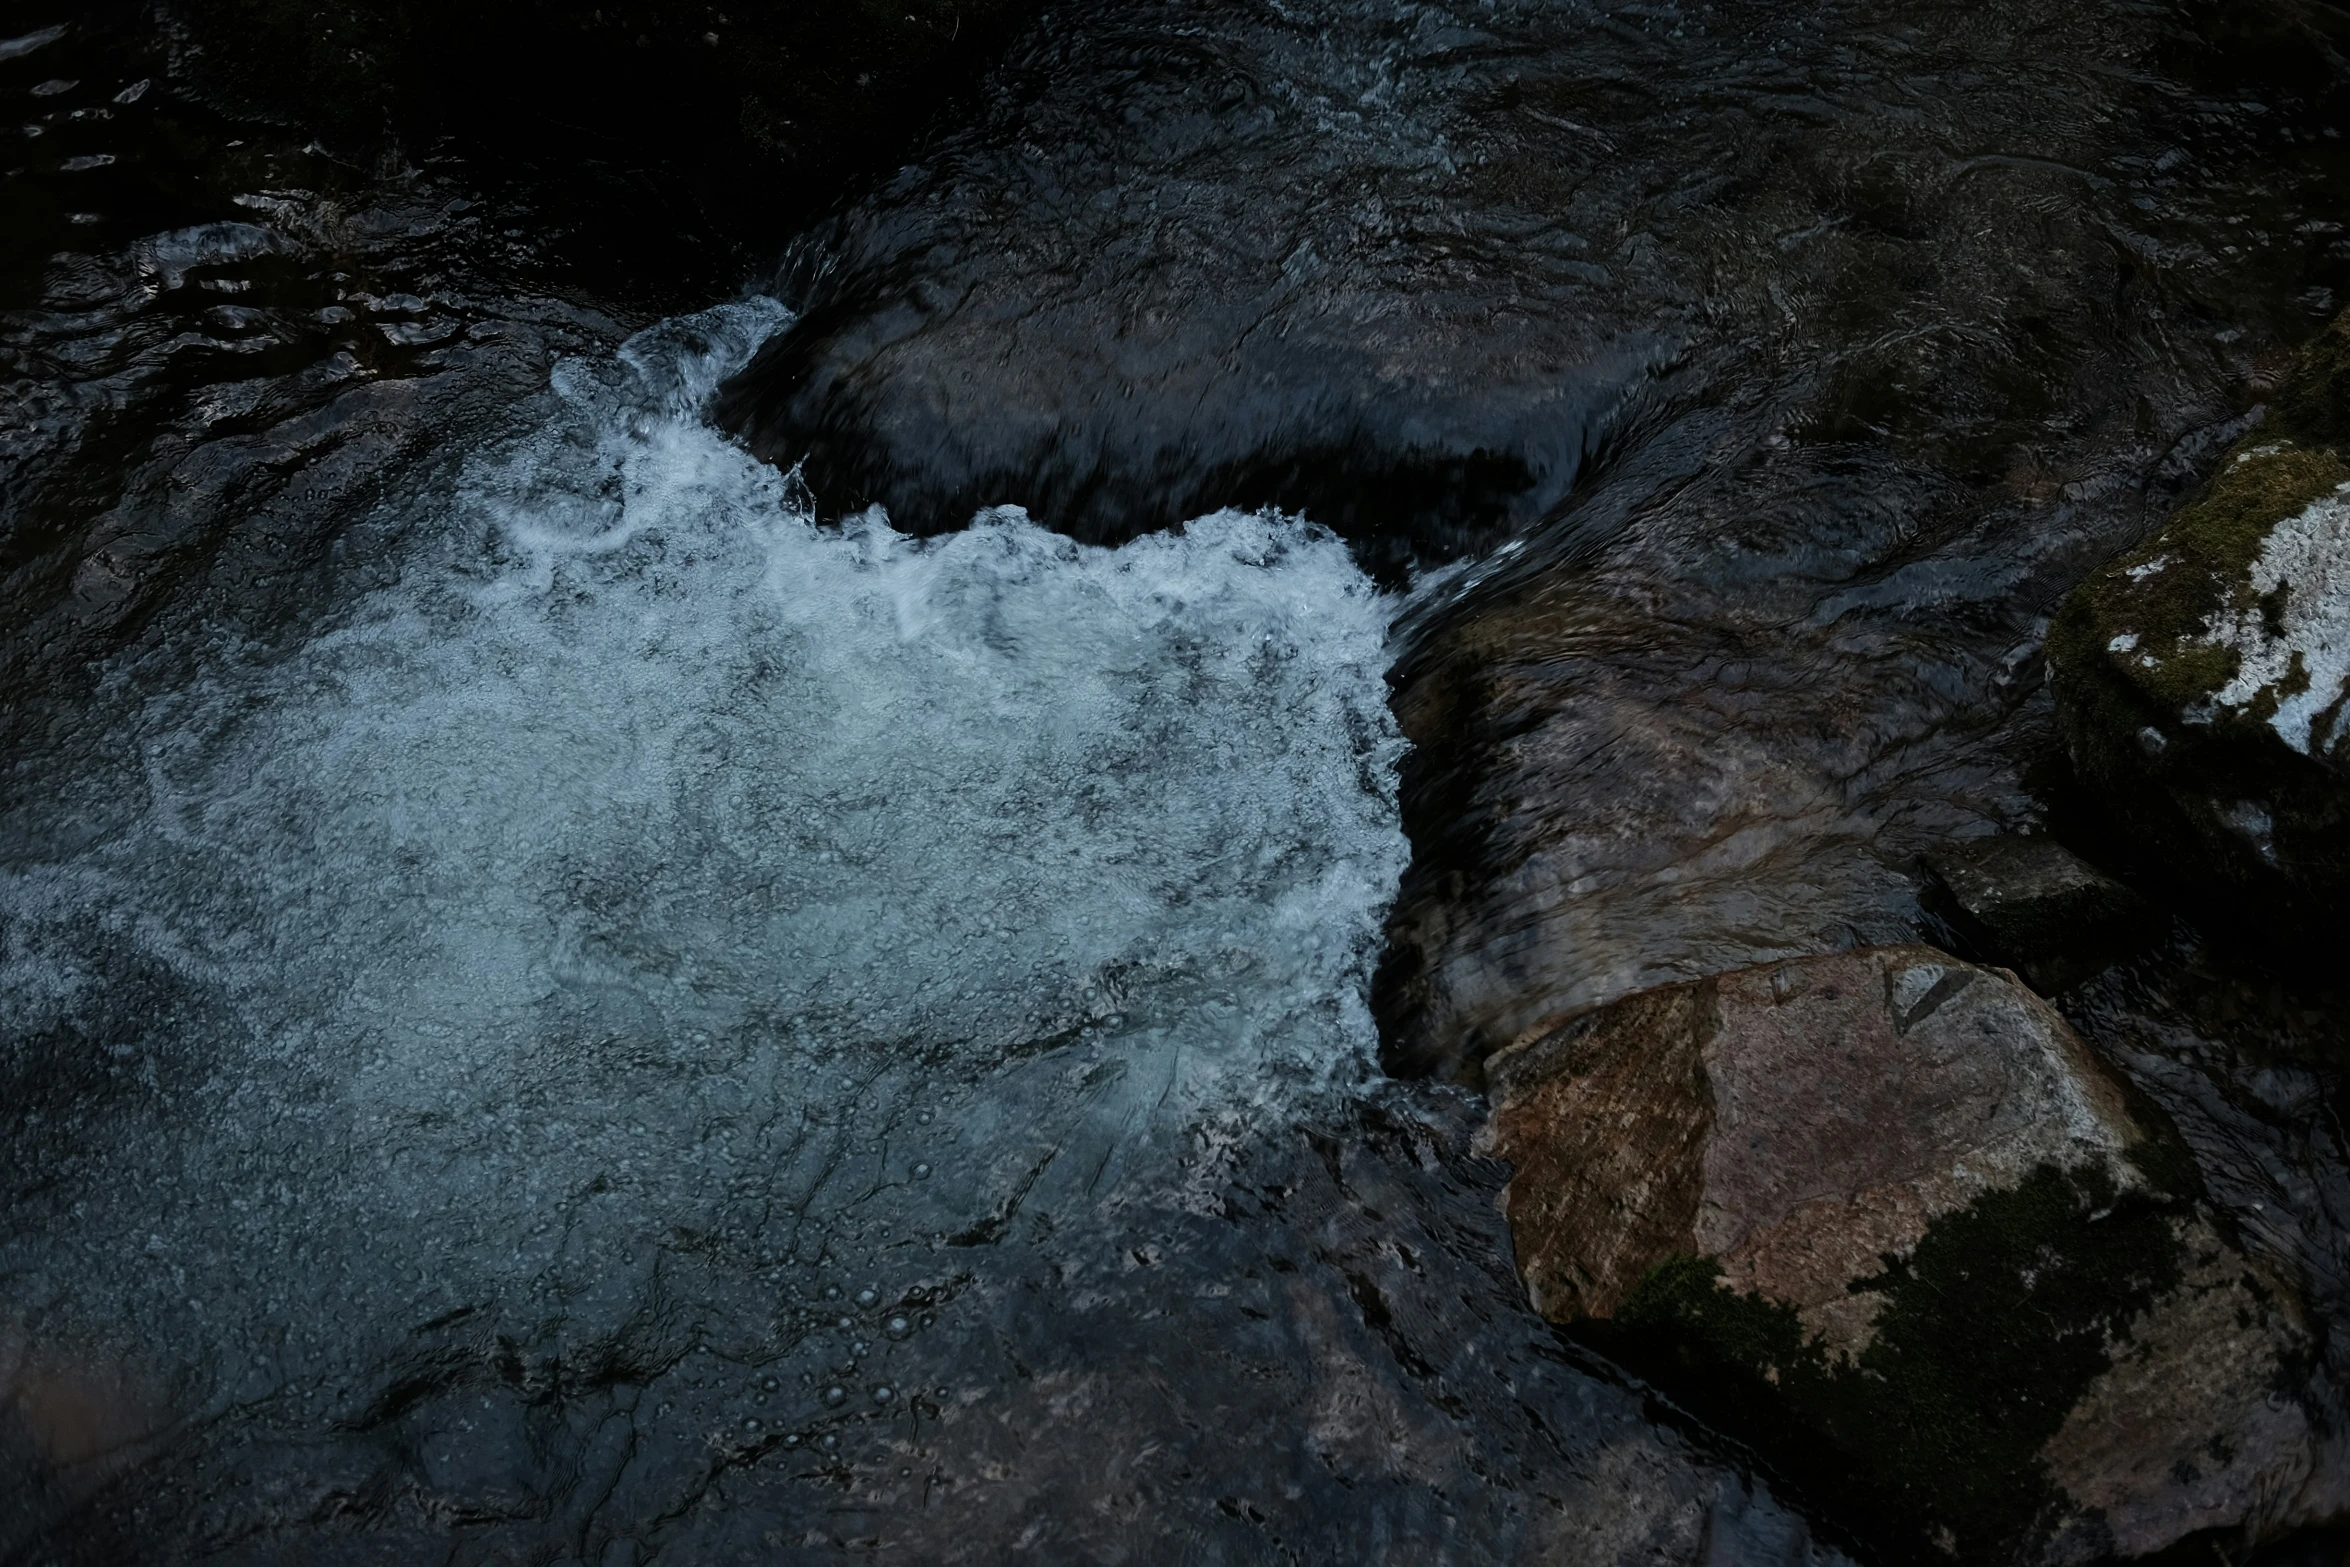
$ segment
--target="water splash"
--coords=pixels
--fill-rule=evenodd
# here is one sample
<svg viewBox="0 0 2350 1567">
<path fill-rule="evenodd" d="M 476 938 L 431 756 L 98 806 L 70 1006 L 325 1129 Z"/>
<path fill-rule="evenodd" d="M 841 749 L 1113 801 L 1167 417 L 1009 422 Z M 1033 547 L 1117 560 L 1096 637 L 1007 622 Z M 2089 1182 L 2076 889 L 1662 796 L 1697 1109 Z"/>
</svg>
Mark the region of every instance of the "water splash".
<svg viewBox="0 0 2350 1567">
<path fill-rule="evenodd" d="M 1204 1188 L 1240 1124 L 1371 1072 L 1365 970 L 1403 859 L 1383 677 L 1389 607 L 1333 538 L 1291 518 L 1220 514 L 1116 550 L 1082 547 L 1001 511 L 956 537 L 915 542 L 873 514 L 844 532 L 816 527 L 791 478 L 751 459 L 698 421 L 700 401 L 784 316 L 755 301 L 665 324 L 602 363 L 566 363 L 536 429 L 467 461 L 451 487 L 396 503 L 421 510 L 397 581 L 338 611 L 291 651 L 225 643 L 178 689 L 143 696 L 129 674 L 108 686 L 83 754 L 51 758 L 59 802 L 118 757 L 146 796 L 106 834 L 27 834 L 70 851 L 18 858 L 0 872 L 0 1024 L 13 1039 L 156 1066 L 147 1113 L 187 1123 L 166 1140 L 89 1135 L 47 1197 L 79 1223 L 12 1226 L 13 1310 L 223 1358 L 227 1386 L 274 1341 L 308 1344 L 327 1397 L 434 1298 L 587 1297 L 597 1277 L 637 1278 L 691 1234 L 748 1280 L 870 1256 L 886 1237 L 941 1238 L 1069 1201 Z"/>
</svg>

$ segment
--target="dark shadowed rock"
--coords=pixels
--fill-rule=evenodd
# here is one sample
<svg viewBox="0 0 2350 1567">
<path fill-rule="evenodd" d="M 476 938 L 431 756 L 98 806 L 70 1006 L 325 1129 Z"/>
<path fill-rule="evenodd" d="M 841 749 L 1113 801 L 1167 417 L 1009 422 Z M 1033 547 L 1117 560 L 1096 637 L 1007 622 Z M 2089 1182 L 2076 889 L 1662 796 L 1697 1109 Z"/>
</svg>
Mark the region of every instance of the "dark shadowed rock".
<svg viewBox="0 0 2350 1567">
<path fill-rule="evenodd" d="M 2062 989 L 2161 939 L 2166 921 L 2150 902 L 2045 836 L 1995 835 L 1938 849 L 1924 858 L 1934 884 L 1929 905 L 1984 958 L 2018 969 L 2042 992 Z"/>
<path fill-rule="evenodd" d="M 1381 568 L 1524 538 L 1419 607 L 1401 637 L 1397 709 L 1415 746 L 1405 792 L 1417 860 L 1397 905 L 1378 1003 L 1393 1071 L 1463 1075 L 1496 1046 L 1630 990 L 1796 953 L 1915 934 L 1915 858 L 1933 846 L 2030 821 L 2019 756 L 2038 754 L 2045 607 L 2169 506 L 2220 448 L 2271 348 L 2309 330 L 2302 290 L 2338 270 L 2311 218 L 2337 210 L 2348 172 L 2327 142 L 2339 55 L 2300 8 L 1737 3 L 1677 13 L 1594 4 L 1207 6 L 1104 0 L 1075 28 L 1047 22 L 1014 46 L 985 116 L 802 248 L 778 285 L 804 316 L 720 397 L 714 416 L 765 458 L 801 469 L 828 516 L 880 503 L 906 531 L 949 530 L 1004 502 L 1074 536 L 1107 542 L 1230 504 L 1291 506 L 1347 534 Z M 2274 245 L 2223 262 L 2252 222 Z"/>
<path fill-rule="evenodd" d="M 2350 917 L 2350 509 L 2350 321 L 2338 320 L 2311 345 L 2268 416 L 2228 454 L 2207 488 L 2144 545 L 2120 556 L 2071 596 L 2048 642 L 2063 741 L 2079 775 L 2146 855 L 2178 881 L 2298 941 Z"/>
<path fill-rule="evenodd" d="M 766 459 L 804 469 L 821 505 L 838 515 L 878 502 L 912 532 L 961 527 L 978 508 L 1010 502 L 1083 539 L 1115 540 L 1226 505 L 1280 504 L 1382 545 L 1380 558 L 1441 555 L 1564 516 L 1590 474 L 1694 408 L 1760 412 L 1766 435 L 1796 393 L 1814 405 L 1786 421 L 1822 441 L 1905 439 L 1969 468 L 2000 474 L 2076 392 L 2129 394 L 2048 352 L 2051 333 L 2074 342 L 2112 294 L 2109 224 L 2077 225 L 2108 185 L 2072 173 L 2110 157 L 2166 31 L 2141 13 L 1933 5 L 1911 18 L 1847 3 L 1728 5 L 1689 15 L 1512 0 L 1390 8 L 1321 0 L 1279 7 L 1109 0 L 1076 28 L 1040 28 L 1014 49 L 987 117 L 803 250 L 784 277 L 805 316 L 722 396 L 715 415 Z"/>
<path fill-rule="evenodd" d="M 2287 345 L 2308 333 L 2306 224 L 2342 205 L 2325 80 L 2343 54 L 2275 6 L 2183 9 L 1936 7 L 1930 28 L 1895 41 L 1877 9 L 1828 7 L 1805 13 L 1842 52 L 1833 72 L 1735 7 L 1689 14 L 1642 37 L 1662 54 L 1749 39 L 1743 59 L 1787 61 L 1829 107 L 1805 120 L 1732 87 L 1694 93 L 1672 58 L 1638 67 L 1684 149 L 1666 161 L 1725 171 L 1700 205 L 1643 195 L 1636 226 L 1668 259 L 1701 254 L 1717 287 L 1674 386 L 1703 388 L 1697 406 L 1647 419 L 1585 471 L 1565 515 L 1407 620 L 1394 682 L 1411 753 L 1403 795 L 1416 858 L 1395 907 L 1378 1000 L 1390 1070 L 1469 1076 L 1491 1050 L 1632 991 L 1794 955 L 1915 937 L 1918 856 L 1957 840 L 2029 827 L 2040 812 L 2023 775 L 2048 744 L 2040 654 L 2048 607 L 2102 560 L 2146 534 L 2201 479 Z M 2183 141 L 2166 105 L 2193 100 L 2218 115 Z M 1629 241 L 1603 258 L 1628 291 L 1646 253 Z M 2228 256 L 2245 224 L 2280 237 L 2278 249 Z M 1602 128 L 1626 144 L 1643 115 L 1627 98 Z M 1930 78 L 1936 108 L 1930 125 L 1901 105 Z M 1774 216 L 1818 200 L 1837 214 L 1801 224 Z M 2255 202 L 2221 194 L 2242 179 L 2271 194 Z"/>
<path fill-rule="evenodd" d="M 962 526 L 979 507 L 1012 502 L 1080 538 L 1112 542 L 1229 504 L 1289 506 L 1352 535 L 1400 535 L 1437 554 L 1546 515 L 1565 499 L 1592 451 L 1634 413 L 1701 306 L 1694 278 L 1621 247 L 1636 187 L 1612 120 L 1629 107 L 1644 146 L 1662 131 L 1642 86 L 1576 76 L 1573 52 L 1601 23 L 1587 7 L 1442 5 L 1400 12 L 1327 0 L 1282 9 L 1118 0 L 1078 28 L 1045 33 L 1014 59 L 989 122 L 848 218 L 802 265 L 797 290 L 808 313 L 721 397 L 716 416 L 762 456 L 804 471 L 828 512 L 884 504 L 899 527 L 923 533 Z"/>
<path fill-rule="evenodd" d="M 892 167 L 925 134 L 968 109 L 973 89 L 1011 32 L 1037 9 L 1031 0 L 844 0 L 820 6 L 741 0 L 719 5 L 623 0 L 588 6 L 545 0 L 177 0 L 168 9 L 186 71 L 205 96 L 235 112 L 289 122 L 359 163 L 398 148 L 463 156 L 510 209 L 528 205 L 536 238 L 560 241 L 566 285 L 690 307 L 721 297 L 855 183 Z M 95 0 L 100 8 L 132 10 L 123 0 Z"/>
<path fill-rule="evenodd" d="M 1494 1058 L 1489 1146 L 1516 1168 L 1502 1201 L 1536 1306 L 1780 1458 L 1792 1479 L 1895 1560 L 2070 1561 L 2148 1554 L 2203 1529 L 2232 1527 L 2258 1538 L 2350 1508 L 2342 1439 L 2304 1406 L 2315 1337 L 2293 1292 L 2256 1267 L 2188 1200 L 2186 1162 L 2052 1009 L 2011 977 L 1922 947 L 1892 947 L 1763 967 L 1633 996 Z"/>
<path fill-rule="evenodd" d="M 2321 1332 L 2323 1376 L 2335 1390 L 2330 1423 L 2343 1428 L 2339 1391 L 2350 1384 L 2350 1277 L 2350 1142 L 2340 1110 L 2338 1064 L 2350 1060 L 2350 1000 L 2340 992 L 2281 986 L 2272 968 L 2247 963 L 2239 947 L 2181 942 L 2131 960 L 2064 994 L 2062 1008 L 2077 1030 L 2157 1104 L 2195 1157 L 2208 1199 L 2226 1215 L 2230 1233 L 2261 1266 L 2292 1281 Z M 2329 1556 L 2321 1548 L 2300 1559 L 2314 1564 L 2339 1558 L 2338 1537 Z M 2301 978 L 2324 983 L 2324 971 L 2311 965 Z M 2209 1454 L 2189 1459 L 2199 1473 L 2209 1469 Z"/>
</svg>

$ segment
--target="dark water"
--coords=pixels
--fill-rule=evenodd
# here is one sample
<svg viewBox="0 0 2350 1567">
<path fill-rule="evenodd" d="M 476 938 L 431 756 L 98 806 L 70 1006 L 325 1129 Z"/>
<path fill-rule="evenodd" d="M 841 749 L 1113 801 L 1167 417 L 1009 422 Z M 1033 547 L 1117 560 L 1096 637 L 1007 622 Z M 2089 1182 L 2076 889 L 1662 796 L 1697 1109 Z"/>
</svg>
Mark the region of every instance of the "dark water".
<svg viewBox="0 0 2350 1567">
<path fill-rule="evenodd" d="M 0 1109 L 9 1119 L 0 1266 L 0 1559 L 12 1561 L 999 1561 L 1812 1561 L 1838 1537 L 1771 1496 L 1768 1456 L 1738 1453 L 1563 1342 L 1522 1306 L 1469 1091 L 1434 1080 L 1540 1020 L 1660 978 L 1917 931 L 1913 855 L 1942 838 L 2041 819 L 2039 626 L 2057 595 L 2190 487 L 2348 282 L 2338 17 L 2298 6 L 1166 6 L 1126 2 L 1049 14 L 1016 43 L 974 125 L 810 233 L 765 299 L 700 282 L 740 234 L 658 203 L 583 225 L 450 148 L 358 161 L 196 102 L 176 34 L 135 12 L 10 23 L 0 472 L 9 766 L 0 880 Z M 2332 1004 L 2191 936 L 2068 1002 L 2089 1034 L 2182 1125 L 2220 1210 L 2341 1322 L 2350 1204 Z"/>
</svg>

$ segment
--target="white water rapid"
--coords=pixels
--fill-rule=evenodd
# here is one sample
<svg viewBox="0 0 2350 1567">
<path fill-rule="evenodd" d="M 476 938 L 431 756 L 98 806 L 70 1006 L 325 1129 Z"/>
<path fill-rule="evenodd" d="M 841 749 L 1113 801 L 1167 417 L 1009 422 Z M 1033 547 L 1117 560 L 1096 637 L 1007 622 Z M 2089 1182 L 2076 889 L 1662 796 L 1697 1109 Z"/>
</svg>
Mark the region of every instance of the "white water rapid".
<svg viewBox="0 0 2350 1567">
<path fill-rule="evenodd" d="M 768 1299 L 787 1330 L 804 1294 L 867 1282 L 967 1231 L 1067 1222 L 1069 1201 L 1171 1200 L 1212 1185 L 1226 1132 L 1372 1070 L 1365 983 L 1380 914 L 1405 861 L 1383 678 L 1388 607 L 1334 539 L 1290 519 L 1224 514 L 1115 550 L 1080 547 L 1007 512 L 935 542 L 899 537 L 877 516 L 843 531 L 818 528 L 794 485 L 700 423 L 701 400 L 785 315 L 751 302 L 656 327 L 603 363 L 565 364 L 534 432 L 472 455 L 452 489 L 417 495 L 397 582 L 337 611 L 294 651 L 207 647 L 198 677 L 160 696 L 118 680 L 90 719 L 89 752 L 56 759 L 54 853 L 0 879 L 0 1028 L 20 1042 L 69 1040 L 119 1087 L 111 1112 L 169 1125 L 168 1136 L 90 1135 L 79 1166 L 56 1171 L 57 1230 L 11 1235 L 0 1252 L 33 1339 L 107 1342 L 174 1386 L 173 1407 L 330 1391 L 438 1310 L 530 1305 L 572 1349 L 616 1335 L 683 1255 Z M 104 831 L 73 830 L 98 755 L 121 763 Z"/>
</svg>

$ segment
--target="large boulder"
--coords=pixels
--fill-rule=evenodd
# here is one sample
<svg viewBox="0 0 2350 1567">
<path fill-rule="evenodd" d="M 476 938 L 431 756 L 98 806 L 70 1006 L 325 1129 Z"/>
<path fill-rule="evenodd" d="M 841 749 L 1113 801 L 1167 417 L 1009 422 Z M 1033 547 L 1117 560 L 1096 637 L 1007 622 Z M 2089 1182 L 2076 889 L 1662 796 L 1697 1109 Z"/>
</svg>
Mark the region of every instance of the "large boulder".
<svg viewBox="0 0 2350 1567">
<path fill-rule="evenodd" d="M 1515 1166 L 1502 1202 L 1535 1306 L 1742 1439 L 1889 1560 L 2076 1561 L 2143 1555 L 2221 1526 L 2262 1537 L 2350 1507 L 2350 1459 L 2307 1384 L 2313 1338 L 2295 1294 L 2240 1252 L 2194 1203 L 2192 1163 L 2048 1006 L 2007 972 L 1968 965 L 1927 947 L 1901 945 L 1761 967 L 1631 996 L 1491 1059 L 1489 1149 Z"/>
<path fill-rule="evenodd" d="M 1539 3 L 1446 0 L 1401 14 L 1332 0 L 1275 8 L 1151 0 L 1096 5 L 1089 24 L 1016 47 L 999 98 L 976 129 L 851 212 L 783 289 L 806 313 L 718 396 L 713 416 L 762 458 L 801 469 L 828 515 L 881 503 L 903 531 L 961 529 L 979 508 L 1009 502 L 1077 538 L 1111 544 L 1230 505 L 1292 508 L 1351 537 L 1409 538 L 1440 555 L 1536 520 L 1567 497 L 1588 456 L 1674 357 L 1689 302 L 1645 252 L 1628 265 L 1590 240 L 1630 222 L 1629 129 L 1605 117 L 1625 93 L 1567 110 L 1525 77 L 1549 76 L 1562 49 L 1589 43 L 1591 21 Z M 1475 174 L 1450 149 L 1478 146 Z"/>
<path fill-rule="evenodd" d="M 2290 935 L 2350 912 L 2350 437 L 2350 318 L 2340 318 L 2311 345 L 2265 418 L 2226 456 L 2208 486 L 2145 545 L 2115 560 L 2071 594 L 2051 631 L 2047 649 L 2062 738 L 2079 777 L 2156 862 L 2190 889 L 2217 895 Z"/>
<path fill-rule="evenodd" d="M 1902 447 L 2002 469 L 2019 444 L 2044 449 L 2051 407 L 2087 431 L 2105 401 L 2162 423 L 2176 368 L 2156 387 L 2067 356 L 2113 340 L 2113 234 L 2132 210 L 2062 170 L 2104 168 L 2174 90 L 2151 76 L 2166 25 L 2126 7 L 1950 7 L 1901 40 L 1774 3 L 1630 25 L 1610 10 L 1535 0 L 1435 0 L 1402 8 L 1320 0 L 1264 5 L 1168 0 L 1095 0 L 1080 27 L 1046 24 L 1016 42 L 979 121 L 845 214 L 778 284 L 802 316 L 717 398 L 712 415 L 760 457 L 800 470 L 827 516 L 881 504 L 903 531 L 946 531 L 1001 503 L 1090 542 L 1114 542 L 1231 505 L 1302 510 L 1385 568 L 1472 552 L 1567 519 L 1586 539 L 1612 534 L 1638 508 L 1594 496 L 1594 478 L 1643 472 L 1688 499 L 1745 470 L 1759 443 Z M 1752 504 L 1673 560 L 1684 569 L 1747 537 Z M 1805 493 L 1807 517 L 1886 505 L 1881 485 L 1856 509 Z M 1990 181 L 1960 145 L 2001 146 L 2006 160 Z M 1861 566 L 1824 544 L 1796 558 L 1837 560 L 1838 581 Z M 1686 414 L 1695 451 L 1657 443 Z M 1933 83 L 1930 128 L 1913 96 Z"/>
</svg>

